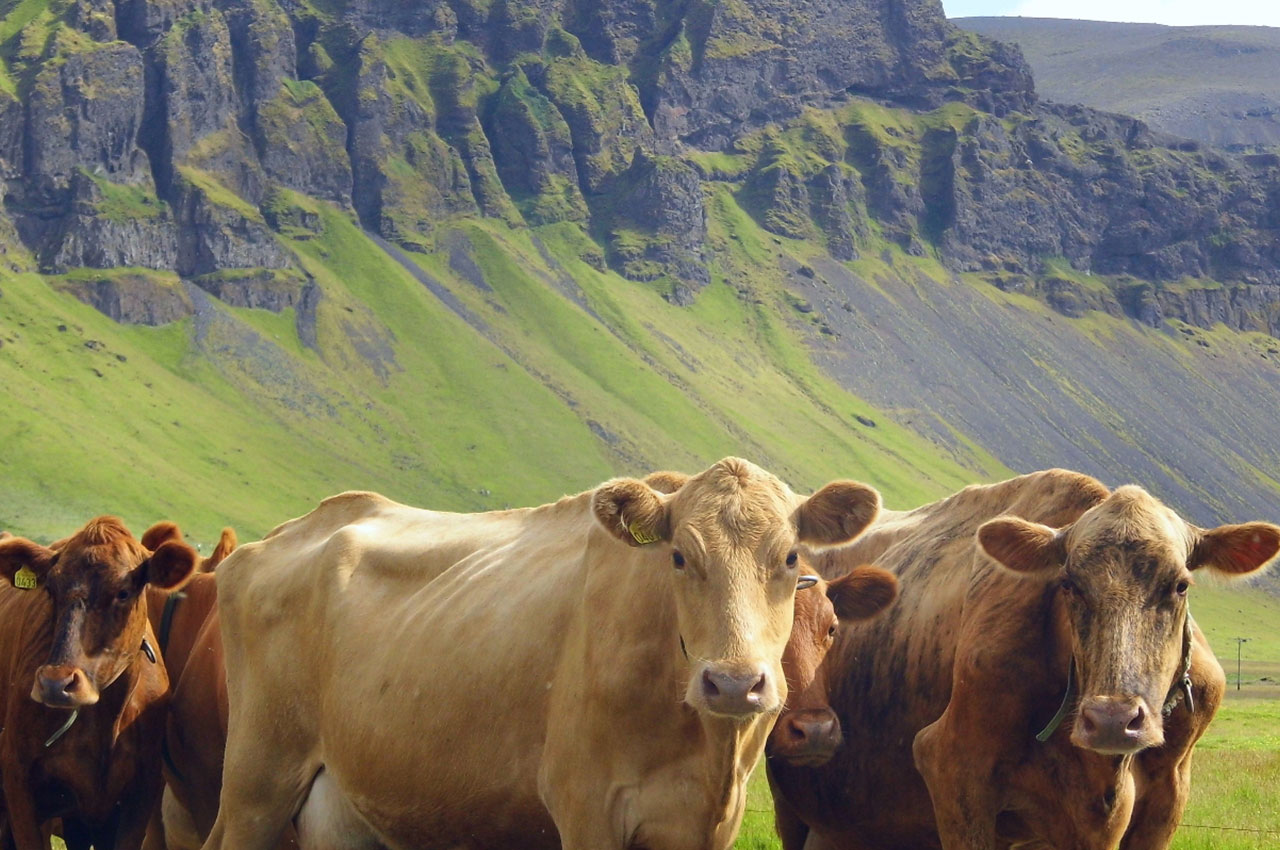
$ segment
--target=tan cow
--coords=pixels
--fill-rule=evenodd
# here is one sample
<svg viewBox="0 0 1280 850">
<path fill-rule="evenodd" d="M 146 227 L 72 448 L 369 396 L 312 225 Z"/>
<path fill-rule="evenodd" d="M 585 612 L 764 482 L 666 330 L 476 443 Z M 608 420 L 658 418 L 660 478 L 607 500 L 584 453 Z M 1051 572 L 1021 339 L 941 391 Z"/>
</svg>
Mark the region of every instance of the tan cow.
<svg viewBox="0 0 1280 850">
<path fill-rule="evenodd" d="M 1055 847 L 1065 850 L 1167 848 L 1187 800 L 1192 749 L 1223 698 L 1224 674 L 1188 615 L 1189 590 L 1199 569 L 1235 576 L 1259 569 L 1280 550 L 1280 528 L 1262 522 L 1201 531 L 1142 490 L 1131 486 L 1111 491 L 1078 473 L 1052 470 L 975 488 L 907 513 L 889 512 L 858 541 L 819 558 L 819 571 L 837 575 L 847 564 L 872 559 L 900 577 L 902 596 L 883 618 L 844 630 L 826 661 L 830 703 L 844 722 L 844 743 L 828 764 L 816 769 L 770 760 L 780 829 L 787 849 Z"/>
<path fill-rule="evenodd" d="M 221 810 L 206 848 L 270 849 L 294 812 L 303 847 L 399 847 L 719 848 L 730 845 L 741 819 L 747 780 L 785 693 L 778 663 L 792 623 L 798 544 L 827 545 L 850 540 L 875 517 L 879 497 L 864 485 L 836 481 L 806 500 L 746 460 L 721 460 L 669 496 L 629 478 L 538 508 L 465 515 L 416 510 L 371 494 L 344 494 L 237 551 L 219 569 L 219 594 L 231 702 Z"/>
<path fill-rule="evenodd" d="M 822 661 L 834 643 L 838 623 L 860 621 L 874 617 L 894 601 L 897 591 L 897 581 L 889 572 L 872 566 L 859 566 L 831 583 L 812 575 L 809 561 L 801 557 L 802 589 L 812 587 L 814 593 L 796 592 L 792 630 L 782 654 L 781 664 L 789 694 L 782 715 L 769 736 L 765 752 L 771 757 L 785 758 L 793 764 L 820 765 L 829 759 L 841 742 L 839 720 L 827 702 L 825 679 L 822 675 Z M 645 476 L 644 482 L 661 493 L 674 493 L 688 480 L 688 476 L 680 472 L 661 471 Z"/>
</svg>

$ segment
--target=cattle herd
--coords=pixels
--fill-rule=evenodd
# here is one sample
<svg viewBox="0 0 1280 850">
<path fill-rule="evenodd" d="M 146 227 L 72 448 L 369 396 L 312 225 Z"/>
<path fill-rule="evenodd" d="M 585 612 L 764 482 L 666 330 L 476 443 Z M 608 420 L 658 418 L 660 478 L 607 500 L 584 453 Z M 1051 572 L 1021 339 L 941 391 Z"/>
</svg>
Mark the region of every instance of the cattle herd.
<svg viewBox="0 0 1280 850">
<path fill-rule="evenodd" d="M 1237 576 L 1259 570 L 1280 551 L 1280 526 L 1257 522 L 1201 530 L 1134 485 L 1111 490 L 1086 475 L 1054 469 L 965 490 L 910 511 L 880 510 L 878 493 L 863 484 L 836 480 L 805 499 L 753 463 L 729 457 L 699 474 L 620 479 L 541 507 L 464 515 L 407 507 L 370 492 L 343 493 L 238 549 L 230 529 L 203 562 L 169 521 L 135 539 L 119 520 L 102 516 L 51 546 L 0 534 L 0 850 L 38 850 L 59 834 L 71 850 L 498 848 L 708 850 L 732 845 L 745 808 L 746 782 L 763 754 L 784 849 L 1167 848 L 1189 795 L 1192 749 L 1222 701 L 1226 680 L 1188 609 L 1197 570 Z"/>
</svg>

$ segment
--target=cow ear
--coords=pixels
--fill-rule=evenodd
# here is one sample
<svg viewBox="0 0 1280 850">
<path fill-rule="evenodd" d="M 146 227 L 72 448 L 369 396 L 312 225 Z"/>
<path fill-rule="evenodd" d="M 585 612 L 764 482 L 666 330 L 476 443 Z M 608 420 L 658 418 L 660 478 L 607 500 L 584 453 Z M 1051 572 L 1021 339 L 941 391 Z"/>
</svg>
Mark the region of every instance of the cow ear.
<svg viewBox="0 0 1280 850">
<path fill-rule="evenodd" d="M 1265 565 L 1280 552 L 1280 527 L 1265 522 L 1254 522 L 1236 525 L 1225 525 L 1199 534 L 1187 564 L 1189 569 L 1194 570 L 1203 567 L 1229 575 L 1243 575 L 1256 571 Z"/>
<path fill-rule="evenodd" d="M 877 517 L 880 506 L 880 497 L 877 491 L 865 485 L 851 481 L 836 481 L 828 484 L 810 497 L 798 508 L 794 516 L 800 542 L 818 546 L 836 545 L 848 542 L 862 532 Z"/>
<path fill-rule="evenodd" d="M 222 530 L 219 541 L 210 555 L 201 562 L 200 572 L 211 572 L 229 555 L 233 552 L 238 544 L 237 536 L 233 528 L 227 527 Z"/>
<path fill-rule="evenodd" d="M 601 486 L 595 493 L 592 500 L 593 511 L 600 524 L 617 538 L 633 547 L 670 539 L 669 514 L 667 503 L 663 496 L 643 482 L 635 479 L 617 479 Z"/>
<path fill-rule="evenodd" d="M 1010 571 L 1022 574 L 1050 573 L 1061 569 L 1066 559 L 1065 534 L 1047 526 L 1014 517 L 1001 517 L 984 523 L 978 530 L 977 538 L 981 547 L 988 555 Z"/>
<path fill-rule="evenodd" d="M 182 542 L 182 535 L 177 525 L 170 521 L 161 521 L 148 528 L 139 541 L 145 549 L 155 552 L 162 544 L 171 540 Z"/>
<path fill-rule="evenodd" d="M 659 471 L 647 475 L 643 480 L 645 484 L 660 493 L 671 494 L 679 491 L 690 478 L 687 474 L 671 471 Z"/>
<path fill-rule="evenodd" d="M 15 578 L 21 569 L 28 570 L 27 575 L 33 575 L 36 582 L 44 583 L 49 569 L 56 560 L 57 554 L 53 549 L 47 548 L 26 539 L 9 536 L 0 542 L 0 575 L 16 587 L 29 590 L 31 586 Z"/>
<path fill-rule="evenodd" d="M 827 584 L 827 594 L 839 619 L 848 621 L 865 620 L 875 616 L 892 604 L 897 597 L 898 585 L 896 577 L 886 570 L 872 566 L 859 566 L 844 576 Z"/>
<path fill-rule="evenodd" d="M 143 576 L 146 582 L 159 589 L 165 590 L 177 588 L 189 579 L 195 569 L 199 557 L 192 547 L 180 541 L 167 541 L 159 546 L 151 556 L 139 569 L 143 571 Z"/>
</svg>

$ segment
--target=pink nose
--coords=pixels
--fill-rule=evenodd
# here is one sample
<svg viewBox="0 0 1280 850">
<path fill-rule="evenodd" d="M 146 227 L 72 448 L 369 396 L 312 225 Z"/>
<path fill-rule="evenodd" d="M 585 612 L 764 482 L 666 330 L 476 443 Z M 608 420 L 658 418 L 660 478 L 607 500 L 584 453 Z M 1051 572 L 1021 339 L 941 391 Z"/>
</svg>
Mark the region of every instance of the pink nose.
<svg viewBox="0 0 1280 850">
<path fill-rule="evenodd" d="M 763 702 L 769 675 L 763 670 L 755 670 L 744 673 L 719 670 L 708 668 L 702 675 L 702 692 L 709 709 L 716 714 L 739 716 L 759 713 L 764 707 Z"/>
<path fill-rule="evenodd" d="M 99 697 L 97 690 L 93 687 L 85 673 L 79 667 L 61 666 L 45 666 L 38 669 L 32 691 L 32 699 L 50 707 L 65 708 L 73 708 L 95 704 Z"/>
<path fill-rule="evenodd" d="M 1147 714 L 1138 698 L 1095 697 L 1082 701 L 1076 729 L 1078 743 L 1082 746 L 1102 752 L 1119 754 L 1134 752 L 1152 744 Z"/>
<path fill-rule="evenodd" d="M 819 709 L 804 709 L 789 713 L 779 720 L 772 737 L 772 755 L 802 766 L 818 766 L 830 760 L 842 742 L 842 735 L 839 721 L 833 711 L 823 708 Z"/>
</svg>

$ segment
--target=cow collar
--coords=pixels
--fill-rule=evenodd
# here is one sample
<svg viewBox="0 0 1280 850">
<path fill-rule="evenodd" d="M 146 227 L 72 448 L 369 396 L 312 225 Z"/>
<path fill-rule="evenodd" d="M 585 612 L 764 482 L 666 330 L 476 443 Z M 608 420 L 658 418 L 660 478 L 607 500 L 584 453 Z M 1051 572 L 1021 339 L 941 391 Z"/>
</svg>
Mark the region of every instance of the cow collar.
<svg viewBox="0 0 1280 850">
<path fill-rule="evenodd" d="M 1188 607 L 1184 623 L 1184 650 L 1182 674 L 1179 679 L 1172 687 L 1162 707 L 1162 714 L 1167 717 L 1176 706 L 1180 697 L 1184 697 L 1187 705 L 1188 711 L 1194 713 L 1194 702 L 1190 673 L 1192 664 L 1193 638 L 1193 620 Z M 1047 742 L 1057 730 L 1074 704 L 1076 697 L 1075 657 L 1073 653 L 1068 671 L 1067 684 L 1063 699 L 1058 710 L 1050 721 L 1034 738 L 1041 743 Z"/>
</svg>

